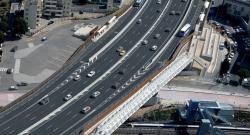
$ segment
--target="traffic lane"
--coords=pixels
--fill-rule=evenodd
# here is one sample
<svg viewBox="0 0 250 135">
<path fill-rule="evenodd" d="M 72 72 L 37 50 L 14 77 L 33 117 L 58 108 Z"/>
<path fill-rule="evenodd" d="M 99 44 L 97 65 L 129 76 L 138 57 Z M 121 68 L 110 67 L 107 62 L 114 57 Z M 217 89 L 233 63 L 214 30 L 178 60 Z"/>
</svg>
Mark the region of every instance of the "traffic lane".
<svg viewBox="0 0 250 135">
<path fill-rule="evenodd" d="M 58 82 L 62 81 L 63 80 L 58 80 Z M 138 9 L 133 10 L 136 11 Z M 40 98 L 40 97 L 39 96 L 39 98 Z"/>
<path fill-rule="evenodd" d="M 85 115 L 80 113 L 81 109 L 85 106 L 92 104 L 94 105 L 92 107 L 93 109 L 96 104 L 95 102 L 101 102 L 103 98 L 101 97 L 105 97 L 109 96 L 110 93 L 113 93 L 114 89 L 110 89 L 111 85 L 112 85 L 117 82 L 116 81 L 118 76 L 117 75 L 122 76 L 118 74 L 118 73 L 120 69 L 117 69 L 111 76 L 102 83 L 101 87 L 94 88 L 94 89 L 90 91 L 94 91 L 92 92 L 102 89 L 104 90 L 109 89 L 109 91 L 103 92 L 102 90 L 100 96 L 94 99 L 95 98 L 90 98 L 90 97 L 92 93 L 88 93 L 84 98 L 81 98 L 80 104 L 77 105 L 77 107 L 70 107 L 70 108 L 65 110 L 64 113 L 63 118 L 61 114 L 60 114 L 53 119 L 53 121 L 50 121 L 43 126 L 36 130 L 37 131 L 32 132 L 32 134 L 36 134 L 43 133 L 47 134 L 51 132 L 50 128 L 51 129 L 58 129 L 52 132 L 54 134 L 59 134 L 64 131 L 63 130 L 71 125 L 73 125 L 75 121 L 80 119 L 82 117 L 87 116 Z M 140 65 L 144 64 L 144 61 L 142 60 L 141 59 L 138 63 L 136 59 L 131 65 L 131 63 L 128 65 L 132 67 L 129 69 L 137 70 L 131 66 Z M 141 48 L 145 51 L 141 54 L 149 55 L 151 53 L 152 53 L 148 48 L 144 47 Z M 127 76 L 123 78 L 127 78 L 130 77 L 133 72 L 128 71 L 125 76 Z M 71 116 L 73 115 L 69 115 L 65 112 L 74 112 L 70 114 L 74 114 L 74 117 Z M 83 101 L 87 98 L 91 99 L 91 101 L 85 102 Z M 121 81 L 123 84 L 126 79 L 125 79 Z M 60 123 L 60 125 L 59 125 L 54 123 Z M 74 104 L 73 104 L 74 106 L 76 105 Z M 142 58 L 144 57 L 139 57 Z M 64 121 L 67 120 L 66 122 Z"/>
<path fill-rule="evenodd" d="M 145 52 L 152 52 L 150 50 L 150 46 L 149 48 L 147 47 L 143 47 L 143 49 L 147 49 L 143 51 L 142 55 L 144 54 L 146 57 Z M 137 62 L 138 58 L 137 61 L 136 59 L 132 65 L 134 65 L 131 69 L 133 69 L 138 70 L 136 68 L 132 68 L 135 67 L 136 64 L 138 64 L 138 60 Z M 112 83 L 115 79 L 116 81 L 116 78 L 117 74 L 116 74 L 112 77 L 110 77 L 112 78 L 107 80 L 110 80 Z M 137 68 L 139 67 L 139 68 L 142 66 L 140 65 L 145 63 L 143 62 L 145 61 L 141 60 L 142 63 L 140 64 L 139 65 Z M 128 72 L 131 73 L 132 73 L 132 74 L 129 75 L 129 73 L 128 76 L 129 78 L 131 75 L 132 77 L 133 72 Z M 113 84 L 108 82 L 107 82 L 104 84 Z M 108 89 L 112 86 L 109 86 L 105 89 Z M 58 120 L 63 117 L 60 117 L 55 120 Z M 50 128 L 52 124 L 48 124 L 49 126 Z M 113 94 L 113 90 L 110 94 L 108 93 L 109 96 L 112 92 Z M 77 110 L 79 111 L 81 109 L 78 108 Z M 136 54 L 136 57 L 138 57 L 138 54 Z M 56 128 L 58 129 L 59 128 L 57 127 L 53 127 Z M 91 105 L 93 102 L 90 102 Z M 145 59 L 147 59 L 149 58 L 145 58 L 144 56 Z M 64 120 L 62 119 L 61 119 L 62 121 Z M 56 123 L 61 123 L 59 122 L 58 122 Z M 39 132 L 40 131 L 36 132 L 39 133 Z M 106 91 L 105 94 L 107 93 Z M 148 56 L 150 56 L 149 54 Z M 140 57 L 142 58 L 143 58 L 143 57 Z M 123 67 L 122 65 L 121 67 Z M 127 78 L 126 76 L 125 78 Z M 124 81 L 126 81 L 125 79 Z M 81 103 L 83 103 L 82 101 Z M 60 126 L 62 126 L 61 124 Z M 56 130 L 58 131 L 60 130 Z M 102 102 L 102 99 L 101 100 Z"/>
<path fill-rule="evenodd" d="M 176 48 L 179 42 L 180 38 L 181 37 L 175 37 L 175 38 L 171 44 L 170 48 L 166 50 L 165 57 L 166 58 L 168 59 L 171 58 L 172 55 L 174 51 L 173 52 L 174 48 Z M 147 75 L 144 76 L 147 76 L 153 73 L 153 72 L 161 67 L 161 65 L 162 64 L 158 63 L 148 72 L 147 71 Z M 85 124 L 87 120 L 85 121 L 85 120 L 81 122 L 76 127 L 82 127 L 83 124 L 84 126 L 84 122 Z M 132 89 L 132 88 L 137 86 L 140 83 L 134 83 L 129 87 L 132 87 L 127 89 Z M 71 133 L 75 130 L 71 129 L 73 130 L 69 130 L 68 132 L 65 133 L 67 134 Z M 126 95 L 127 93 L 129 91 L 123 91 L 126 92 L 126 93 L 120 95 Z M 119 98 L 118 96 L 116 100 L 119 100 L 120 96 Z M 106 107 L 103 107 L 104 110 L 107 106 L 104 106 Z M 110 102 L 110 104 L 114 103 L 112 102 L 114 101 Z M 192 11 L 191 13 L 193 13 Z M 141 80 L 143 80 L 142 78 Z M 101 108 L 100 110 L 102 110 Z M 73 128 L 75 129 L 77 128 Z M 135 86 L 132 86 L 133 85 Z"/>
<path fill-rule="evenodd" d="M 136 15 L 136 11 L 137 13 L 139 9 L 137 8 L 132 8 L 129 12 L 119 19 L 119 21 L 112 27 L 111 31 L 115 31 L 117 32 L 121 30 L 127 23 L 130 19 L 131 20 L 134 15 L 135 13 Z M 103 43 L 95 43 L 95 49 L 99 49 L 97 47 L 98 44 L 99 46 L 99 48 L 103 46 L 100 46 L 104 43 L 108 42 L 111 38 L 117 34 L 114 33 L 110 34 L 106 34 L 101 38 L 106 39 L 101 41 L 101 40 L 101 39 L 97 41 L 100 41 Z M 92 51 L 87 50 L 89 51 L 86 51 L 85 55 L 90 52 Z M 18 109 L 17 112 L 20 112 Z M 89 48 L 91 48 L 90 46 Z M 94 53 L 93 51 L 92 53 Z M 27 106 L 29 106 L 28 104 Z M 15 113 L 14 111 L 13 113 Z M 0 119 L 1 121 L 1 117 Z"/>
<path fill-rule="evenodd" d="M 40 117 L 42 115 L 41 113 Z M 133 34 L 132 36 L 134 37 Z M 26 123 L 28 123 L 27 121 Z M 130 35 L 131 35 L 131 34 L 130 33 Z M 130 39 L 131 39 L 131 38 L 130 37 Z M 43 114 L 44 114 L 44 113 L 43 112 Z"/>
</svg>

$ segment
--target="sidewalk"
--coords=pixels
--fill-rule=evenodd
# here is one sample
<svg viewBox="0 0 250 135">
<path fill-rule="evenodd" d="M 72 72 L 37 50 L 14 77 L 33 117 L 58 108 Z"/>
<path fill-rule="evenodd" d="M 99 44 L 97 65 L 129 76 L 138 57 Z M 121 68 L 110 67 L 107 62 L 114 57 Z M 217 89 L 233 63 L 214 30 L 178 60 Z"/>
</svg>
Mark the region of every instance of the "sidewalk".
<svg viewBox="0 0 250 135">
<path fill-rule="evenodd" d="M 10 103 L 26 93 L 26 91 L 16 92 L 12 92 L 6 91 L 8 92 L 0 92 L 0 106 L 4 106 Z"/>
<path fill-rule="evenodd" d="M 250 109 L 250 95 L 239 93 L 220 91 L 215 91 L 207 89 L 197 88 L 185 87 L 181 86 L 177 86 L 173 85 L 174 86 L 166 86 L 159 91 L 159 97 L 164 100 L 166 100 L 166 102 L 182 104 L 188 99 L 205 100 L 209 100 L 218 101 L 218 102 L 230 104 L 237 108 L 239 108 Z"/>
</svg>

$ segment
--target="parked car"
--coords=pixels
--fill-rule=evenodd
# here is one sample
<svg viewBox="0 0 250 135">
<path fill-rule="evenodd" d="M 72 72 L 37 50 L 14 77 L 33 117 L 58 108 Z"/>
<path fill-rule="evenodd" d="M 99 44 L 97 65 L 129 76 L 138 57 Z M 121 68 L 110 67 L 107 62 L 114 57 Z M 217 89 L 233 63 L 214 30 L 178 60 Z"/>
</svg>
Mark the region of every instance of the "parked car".
<svg viewBox="0 0 250 135">
<path fill-rule="evenodd" d="M 26 82 L 21 82 L 17 83 L 17 86 L 27 86 L 29 84 Z"/>
<path fill-rule="evenodd" d="M 10 90 L 18 90 L 18 87 L 14 86 L 10 86 L 9 89 Z"/>
<path fill-rule="evenodd" d="M 49 25 L 53 24 L 55 22 L 53 21 L 49 21 L 48 24 Z"/>
</svg>

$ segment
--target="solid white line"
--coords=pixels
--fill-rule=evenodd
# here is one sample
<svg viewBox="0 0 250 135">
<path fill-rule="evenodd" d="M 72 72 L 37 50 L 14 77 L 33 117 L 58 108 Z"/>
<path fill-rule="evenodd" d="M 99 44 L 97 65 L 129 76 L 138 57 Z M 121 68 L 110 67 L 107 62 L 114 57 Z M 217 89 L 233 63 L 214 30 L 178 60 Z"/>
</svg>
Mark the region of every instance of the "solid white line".
<svg viewBox="0 0 250 135">
<path fill-rule="evenodd" d="M 35 123 L 17 135 L 23 135 L 28 133 L 32 131 L 32 129 L 33 129 L 40 125 L 41 126 L 48 120 L 52 117 L 56 115 L 60 112 L 63 110 L 61 109 L 66 109 L 70 103 L 74 102 L 82 96 L 85 92 L 89 91 L 89 89 L 95 85 L 109 74 L 113 70 L 119 65 L 131 54 L 132 54 L 135 49 L 140 45 L 142 40 L 151 33 L 151 32 L 156 26 L 156 25 L 161 18 L 162 18 L 164 13 L 168 6 L 170 2 L 170 0 L 169 0 L 163 11 L 159 17 L 157 19 L 152 26 L 146 33 L 137 43 L 127 54 L 123 57 L 101 76 L 88 86 L 83 90 L 76 95 L 74 97 L 52 112 L 45 117 Z"/>
</svg>

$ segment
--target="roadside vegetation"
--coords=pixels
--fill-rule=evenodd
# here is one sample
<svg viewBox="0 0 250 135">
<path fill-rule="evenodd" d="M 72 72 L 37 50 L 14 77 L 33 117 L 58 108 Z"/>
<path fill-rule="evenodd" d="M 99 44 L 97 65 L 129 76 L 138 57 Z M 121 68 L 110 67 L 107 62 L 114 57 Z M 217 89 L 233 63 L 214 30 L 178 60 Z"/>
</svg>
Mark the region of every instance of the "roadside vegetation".
<svg viewBox="0 0 250 135">
<path fill-rule="evenodd" d="M 235 111 L 235 120 L 238 122 L 250 122 L 250 112 L 246 111 Z"/>
<path fill-rule="evenodd" d="M 144 119 L 151 121 L 160 121 L 171 120 L 172 116 L 172 114 L 176 112 L 176 109 L 175 108 L 173 109 L 162 110 L 158 109 L 148 113 L 144 114 Z"/>
</svg>

